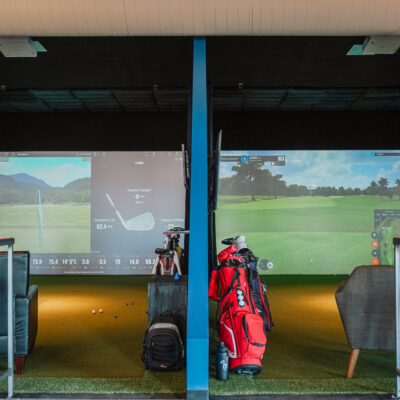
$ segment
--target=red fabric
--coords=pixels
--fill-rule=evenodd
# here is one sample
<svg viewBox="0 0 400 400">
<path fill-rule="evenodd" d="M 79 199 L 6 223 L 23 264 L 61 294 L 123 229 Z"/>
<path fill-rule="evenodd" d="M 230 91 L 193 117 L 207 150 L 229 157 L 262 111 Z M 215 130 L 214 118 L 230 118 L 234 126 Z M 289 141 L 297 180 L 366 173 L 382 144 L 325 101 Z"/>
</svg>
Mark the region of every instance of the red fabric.
<svg viewBox="0 0 400 400">
<path fill-rule="evenodd" d="M 261 361 L 264 353 L 267 340 L 264 330 L 262 318 L 259 315 L 252 296 L 250 292 L 242 257 L 233 254 L 237 253 L 237 249 L 233 244 L 219 253 L 218 258 L 220 265 L 218 270 L 212 271 L 208 295 L 212 300 L 220 301 L 219 308 L 220 323 L 219 332 L 219 340 L 224 342 L 228 348 L 229 356 L 229 366 L 231 370 L 237 367 L 248 365 L 262 366 Z M 218 285 L 220 290 L 220 294 L 218 298 Z"/>
<path fill-rule="evenodd" d="M 232 245 L 227 248 L 223 250 L 218 254 L 217 259 L 218 257 L 218 262 L 221 263 L 225 260 L 232 254 L 237 253 L 238 250 L 237 249 L 234 245 Z"/>
<path fill-rule="evenodd" d="M 229 356 L 229 367 L 231 370 L 239 366 L 252 365 L 262 366 L 261 360 L 264 354 L 267 341 L 263 326 L 263 321 L 256 311 L 254 314 L 249 298 L 244 307 L 239 307 L 237 299 L 237 288 L 224 299 L 224 303 L 220 305 L 221 317 L 220 317 L 219 340 L 224 342 L 228 348 Z"/>
<path fill-rule="evenodd" d="M 218 272 L 217 270 L 213 270 L 211 276 L 211 278 L 209 286 L 208 297 L 213 300 L 218 301 L 220 301 L 220 298 L 218 296 Z"/>
</svg>

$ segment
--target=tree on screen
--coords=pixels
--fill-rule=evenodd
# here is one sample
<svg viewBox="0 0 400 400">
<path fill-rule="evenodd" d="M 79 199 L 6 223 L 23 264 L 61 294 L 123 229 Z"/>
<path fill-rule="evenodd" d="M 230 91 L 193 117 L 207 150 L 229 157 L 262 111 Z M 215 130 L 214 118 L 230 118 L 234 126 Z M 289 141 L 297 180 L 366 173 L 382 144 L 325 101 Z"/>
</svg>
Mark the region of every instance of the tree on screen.
<svg viewBox="0 0 400 400">
<path fill-rule="evenodd" d="M 382 196 L 386 196 L 389 194 L 388 191 L 388 183 L 389 185 L 388 179 L 381 177 L 378 182 L 378 194 Z"/>
<path fill-rule="evenodd" d="M 391 183 L 388 178 L 380 177 L 377 181 L 373 181 L 364 189 L 357 187 L 346 187 L 342 185 L 338 187 L 330 186 L 317 186 L 312 188 L 303 184 L 287 184 L 281 174 L 274 175 L 260 162 L 250 162 L 246 163 L 238 163 L 231 168 L 234 173 L 231 177 L 223 178 L 219 180 L 219 195 L 251 196 L 251 200 L 255 201 L 257 196 L 284 196 L 289 197 L 312 196 L 336 197 L 365 195 L 370 196 L 383 196 L 392 199 L 394 195 L 400 196 L 400 179 L 395 179 L 395 185 L 391 186 Z"/>
<path fill-rule="evenodd" d="M 257 190 L 257 186 L 262 178 L 262 172 L 266 172 L 261 170 L 263 163 L 252 162 L 254 163 L 241 163 L 232 167 L 232 171 L 237 172 L 233 184 L 234 189 L 239 189 L 237 190 L 241 195 L 250 194 L 252 197 L 252 201 L 256 200 L 255 198 Z"/>
<path fill-rule="evenodd" d="M 365 194 L 368 195 L 376 195 L 378 191 L 378 184 L 374 181 L 372 181 L 369 186 L 365 191 Z"/>
<path fill-rule="evenodd" d="M 396 185 L 394 189 L 396 195 L 400 196 L 400 179 L 396 179 L 395 182 Z"/>
<path fill-rule="evenodd" d="M 287 195 L 288 189 L 282 175 L 278 174 L 274 175 L 267 169 L 262 168 L 264 164 L 260 162 L 252 162 L 248 163 L 239 163 L 232 167 L 232 171 L 236 173 L 236 174 L 229 178 L 225 178 L 220 181 L 220 188 L 222 193 L 240 195 L 250 195 L 252 201 L 256 201 L 256 196 L 266 195 L 271 196 L 283 196 Z"/>
</svg>

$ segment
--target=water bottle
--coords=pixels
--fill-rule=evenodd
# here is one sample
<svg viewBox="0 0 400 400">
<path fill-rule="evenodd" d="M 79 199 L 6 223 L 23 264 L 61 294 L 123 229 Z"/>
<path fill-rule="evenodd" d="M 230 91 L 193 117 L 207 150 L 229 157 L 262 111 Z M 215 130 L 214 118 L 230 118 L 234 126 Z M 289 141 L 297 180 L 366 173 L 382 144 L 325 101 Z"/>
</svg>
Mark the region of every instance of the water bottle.
<svg viewBox="0 0 400 400">
<path fill-rule="evenodd" d="M 224 342 L 220 342 L 217 349 L 216 358 L 216 379 L 219 380 L 223 381 L 228 380 L 229 376 L 228 359 L 228 349 L 225 345 Z"/>
</svg>

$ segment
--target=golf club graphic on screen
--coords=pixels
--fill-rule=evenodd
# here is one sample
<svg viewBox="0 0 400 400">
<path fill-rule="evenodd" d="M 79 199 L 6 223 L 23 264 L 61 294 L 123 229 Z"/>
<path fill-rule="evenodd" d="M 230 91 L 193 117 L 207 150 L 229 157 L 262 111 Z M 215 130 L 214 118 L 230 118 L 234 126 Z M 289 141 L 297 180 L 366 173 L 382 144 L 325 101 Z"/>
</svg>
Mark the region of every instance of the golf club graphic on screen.
<svg viewBox="0 0 400 400">
<path fill-rule="evenodd" d="M 133 231 L 148 231 L 153 229 L 155 224 L 154 215 L 150 212 L 146 212 L 129 219 L 125 220 L 121 215 L 117 209 L 111 198 L 107 192 L 106 196 L 121 222 L 125 229 Z"/>
<path fill-rule="evenodd" d="M 37 209 L 38 217 L 39 237 L 39 241 L 42 245 L 43 241 L 43 217 L 42 206 L 40 190 L 38 188 L 37 191 Z"/>
<path fill-rule="evenodd" d="M 16 238 L 15 250 L 27 250 L 31 252 L 31 274 L 150 274 L 155 258 L 154 250 L 158 245 L 163 231 L 174 226 L 184 226 L 185 204 L 185 189 L 183 183 L 182 152 L 16 152 L 12 153 L 0 153 L 0 236 Z"/>
<path fill-rule="evenodd" d="M 218 206 L 216 214 L 216 225 L 217 243 L 226 236 L 245 235 L 248 244 L 259 258 L 268 260 L 275 266 L 267 274 L 349 274 L 356 266 L 393 264 L 393 253 L 392 236 L 400 236 L 400 150 L 288 151 L 269 151 L 221 151 L 219 173 Z"/>
</svg>

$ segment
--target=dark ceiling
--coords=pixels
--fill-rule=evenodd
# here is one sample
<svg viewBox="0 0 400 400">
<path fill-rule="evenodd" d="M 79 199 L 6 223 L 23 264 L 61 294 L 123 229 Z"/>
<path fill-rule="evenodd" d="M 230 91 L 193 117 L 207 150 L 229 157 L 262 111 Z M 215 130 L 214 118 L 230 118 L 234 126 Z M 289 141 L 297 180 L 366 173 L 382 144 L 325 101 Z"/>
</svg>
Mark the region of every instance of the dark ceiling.
<svg viewBox="0 0 400 400">
<path fill-rule="evenodd" d="M 134 89 L 53 89 L 11 90 L 0 93 L 0 112 L 85 112 L 187 112 L 189 104 L 189 90 L 185 88 L 172 89 L 168 88 L 139 88 Z M 341 88 L 325 89 L 245 88 L 241 89 L 237 88 L 212 88 L 213 109 L 215 112 L 226 111 L 258 112 L 273 111 L 328 110 L 332 111 L 377 110 L 400 110 L 400 88 Z"/>
<path fill-rule="evenodd" d="M 192 38 L 34 38 L 42 43 L 47 50 L 34 59 L 8 59 L 0 56 L 0 85 L 5 85 L 0 92 L 0 111 L 4 111 L 2 115 L 2 132 L 9 133 L 2 136 L 2 150 L 104 149 L 112 150 L 143 149 L 179 149 L 181 143 L 186 143 L 188 120 L 187 110 L 192 70 Z M 397 148 L 400 129 L 400 54 L 389 56 L 345 56 L 352 45 L 362 43 L 364 37 L 207 37 L 207 65 L 208 79 L 213 91 L 213 131 L 224 130 L 223 147 L 232 149 L 279 148 Z M 275 110 L 296 110 L 291 115 Z"/>
<path fill-rule="evenodd" d="M 41 37 L 33 39 L 41 41 L 48 53 L 39 53 L 37 58 L 16 59 L 0 57 L 0 85 L 6 85 L 7 90 L 24 89 L 113 89 L 148 88 L 157 85 L 161 88 L 188 88 L 191 83 L 192 53 L 192 38 L 151 37 L 141 38 L 126 38 L 106 37 L 60 38 Z M 207 58 L 208 80 L 215 87 L 235 87 L 241 82 L 245 87 L 264 88 L 391 88 L 400 86 L 400 53 L 395 55 L 361 56 L 345 56 L 352 45 L 362 43 L 364 37 L 209 37 L 207 41 Z"/>
</svg>

